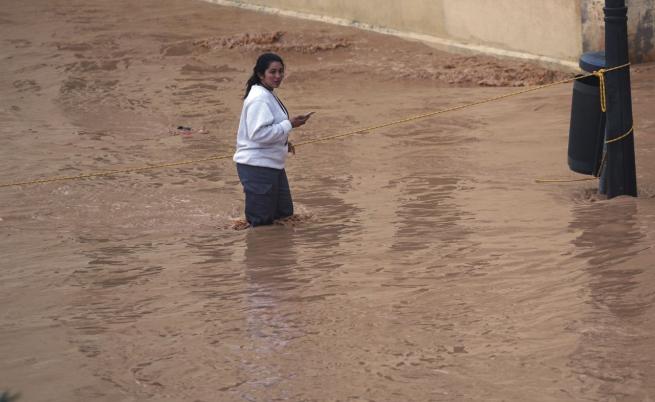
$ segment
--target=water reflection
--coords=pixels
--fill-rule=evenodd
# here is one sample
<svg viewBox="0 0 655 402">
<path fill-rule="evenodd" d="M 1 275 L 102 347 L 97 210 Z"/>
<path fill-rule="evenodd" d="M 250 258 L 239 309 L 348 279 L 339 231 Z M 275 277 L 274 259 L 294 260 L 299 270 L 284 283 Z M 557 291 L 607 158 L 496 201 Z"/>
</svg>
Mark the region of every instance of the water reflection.
<svg viewBox="0 0 655 402">
<path fill-rule="evenodd" d="M 279 365 L 279 358 L 291 340 L 302 335 L 302 331 L 294 323 L 294 317 L 298 313 L 296 305 L 287 306 L 284 300 L 297 291 L 299 285 L 296 248 L 294 230 L 284 227 L 274 226 L 249 230 L 245 238 L 244 264 L 246 287 L 244 311 L 245 317 L 244 327 L 245 347 L 248 352 L 241 368 L 247 373 L 248 385 L 241 388 L 247 399 L 263 392 L 270 386 L 284 382 L 286 375 Z"/>
<path fill-rule="evenodd" d="M 275 295 L 297 287 L 293 282 L 293 271 L 297 264 L 297 260 L 293 230 L 285 227 L 274 226 L 248 230 L 245 239 L 245 249 L 244 258 L 246 278 L 248 285 L 248 297 L 253 307 L 259 309 L 274 306 Z"/>
<path fill-rule="evenodd" d="M 649 380 L 655 372 L 652 365 L 654 338 L 647 318 L 652 317 L 655 297 L 652 291 L 655 280 L 653 273 L 646 269 L 653 257 L 652 247 L 647 240 L 647 230 L 641 226 L 646 221 L 639 211 L 639 200 L 627 198 L 576 206 L 570 228 L 580 233 L 573 243 L 578 249 L 577 257 L 585 260 L 589 277 L 588 298 L 591 310 L 575 327 L 580 337 L 579 345 L 571 357 L 572 370 L 577 375 L 581 392 L 594 395 L 599 400 L 626 400 L 646 400 L 655 388 Z"/>
</svg>

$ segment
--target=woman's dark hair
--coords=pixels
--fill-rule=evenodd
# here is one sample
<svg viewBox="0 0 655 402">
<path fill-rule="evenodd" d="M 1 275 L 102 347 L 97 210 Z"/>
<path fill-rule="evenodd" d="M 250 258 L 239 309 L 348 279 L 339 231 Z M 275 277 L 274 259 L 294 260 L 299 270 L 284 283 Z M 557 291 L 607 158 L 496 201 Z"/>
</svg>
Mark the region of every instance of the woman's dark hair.
<svg viewBox="0 0 655 402">
<path fill-rule="evenodd" d="M 264 75 L 265 72 L 268 68 L 272 62 L 280 62 L 284 67 L 284 63 L 281 57 L 276 54 L 272 53 L 264 53 L 259 56 L 253 69 L 253 73 L 246 83 L 246 89 L 244 99 L 247 97 L 253 85 L 257 84 L 261 84 L 260 75 Z"/>
</svg>

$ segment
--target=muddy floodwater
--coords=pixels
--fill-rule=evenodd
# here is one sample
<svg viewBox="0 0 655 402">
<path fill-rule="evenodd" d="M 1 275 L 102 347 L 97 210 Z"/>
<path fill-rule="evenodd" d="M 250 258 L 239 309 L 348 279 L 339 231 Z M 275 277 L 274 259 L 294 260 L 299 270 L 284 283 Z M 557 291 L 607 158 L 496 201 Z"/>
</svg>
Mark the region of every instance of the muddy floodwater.
<svg viewBox="0 0 655 402">
<path fill-rule="evenodd" d="M 570 83 L 475 107 L 299 148 L 286 165 L 298 216 L 291 222 L 249 230 L 231 228 L 243 213 L 243 195 L 232 160 L 217 160 L 89 179 L 0 188 L 0 390 L 25 402 L 152 401 L 655 401 L 655 116 L 655 64 L 632 66 L 639 197 L 602 198 L 596 181 L 538 185 L 536 178 L 580 178 L 568 170 L 566 157 L 571 96 Z M 24 0 L 0 0 L 0 183 L 6 183 L 198 159 L 233 153 L 244 86 L 258 53 L 272 49 L 284 57 L 288 74 L 278 93 L 293 114 L 316 112 L 308 124 L 292 132 L 295 142 L 343 133 L 572 76 L 523 63 L 442 53 L 426 45 L 354 29 L 224 7 L 193 0 Z"/>
</svg>

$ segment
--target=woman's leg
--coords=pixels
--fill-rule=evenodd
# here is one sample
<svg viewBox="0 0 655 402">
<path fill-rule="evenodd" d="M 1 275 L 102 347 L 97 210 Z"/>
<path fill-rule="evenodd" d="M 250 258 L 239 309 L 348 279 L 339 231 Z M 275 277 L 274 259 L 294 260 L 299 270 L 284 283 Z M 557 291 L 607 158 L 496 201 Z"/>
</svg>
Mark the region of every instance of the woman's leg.
<svg viewBox="0 0 655 402">
<path fill-rule="evenodd" d="M 239 164 L 237 164 L 237 171 L 245 192 L 245 213 L 247 221 L 253 226 L 272 224 L 276 216 L 278 200 L 278 184 L 279 170 L 275 169 Z"/>
<path fill-rule="evenodd" d="M 278 184 L 278 193 L 277 208 L 275 216 L 275 219 L 286 218 L 284 217 L 292 216 L 294 212 L 293 203 L 291 195 L 288 181 L 285 170 L 283 168 L 279 175 Z"/>
</svg>

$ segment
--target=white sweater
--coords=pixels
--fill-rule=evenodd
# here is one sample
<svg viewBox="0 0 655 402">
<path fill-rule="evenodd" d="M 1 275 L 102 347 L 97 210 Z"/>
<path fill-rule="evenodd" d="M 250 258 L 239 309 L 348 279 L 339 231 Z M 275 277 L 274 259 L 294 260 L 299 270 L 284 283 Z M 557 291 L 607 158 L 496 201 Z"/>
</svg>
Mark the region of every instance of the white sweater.
<svg viewBox="0 0 655 402">
<path fill-rule="evenodd" d="M 274 95 L 267 89 L 259 85 L 253 85 L 243 104 L 237 136 L 236 151 L 233 158 L 236 163 L 279 169 L 284 169 L 288 151 L 287 140 L 292 127 L 289 117 Z"/>
</svg>

